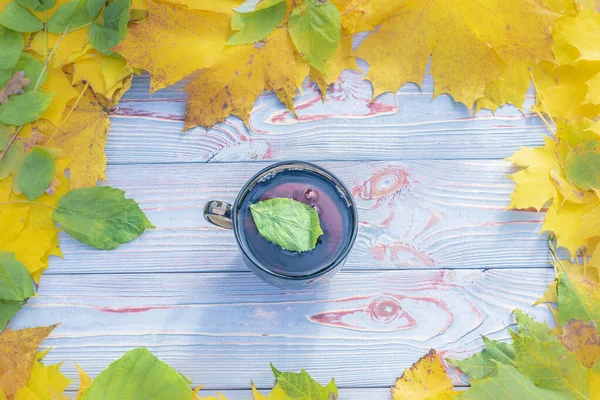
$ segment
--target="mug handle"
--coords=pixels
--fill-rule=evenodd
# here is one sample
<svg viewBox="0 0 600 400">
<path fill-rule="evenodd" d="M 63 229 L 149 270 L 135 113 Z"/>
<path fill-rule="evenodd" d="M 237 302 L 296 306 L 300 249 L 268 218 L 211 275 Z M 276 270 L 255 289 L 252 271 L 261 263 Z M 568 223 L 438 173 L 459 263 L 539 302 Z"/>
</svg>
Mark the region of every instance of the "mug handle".
<svg viewBox="0 0 600 400">
<path fill-rule="evenodd" d="M 209 222 L 217 226 L 228 229 L 232 229 L 233 225 L 231 217 L 232 215 L 232 205 L 226 202 L 213 200 L 206 203 L 203 214 L 205 219 Z"/>
</svg>

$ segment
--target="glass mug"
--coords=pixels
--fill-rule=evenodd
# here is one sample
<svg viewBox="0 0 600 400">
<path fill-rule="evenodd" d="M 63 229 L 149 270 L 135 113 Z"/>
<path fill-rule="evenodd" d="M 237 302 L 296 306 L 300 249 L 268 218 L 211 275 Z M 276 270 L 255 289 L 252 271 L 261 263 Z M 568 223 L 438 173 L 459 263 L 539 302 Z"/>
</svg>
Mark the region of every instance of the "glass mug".
<svg viewBox="0 0 600 400">
<path fill-rule="evenodd" d="M 238 246 L 249 269 L 266 282 L 283 288 L 298 289 L 327 281 L 341 269 L 357 237 L 358 225 L 357 209 L 350 191 L 337 177 L 320 167 L 310 163 L 295 161 L 288 161 L 272 165 L 260 171 L 249 180 L 240 191 L 233 205 L 222 201 L 209 201 L 204 208 L 204 218 L 216 226 L 233 229 Z M 259 234 L 250 211 L 250 204 L 271 198 L 291 198 L 309 205 L 317 211 L 324 234 L 318 239 L 316 248 L 310 251 L 299 253 L 286 250 L 268 241 Z"/>
</svg>

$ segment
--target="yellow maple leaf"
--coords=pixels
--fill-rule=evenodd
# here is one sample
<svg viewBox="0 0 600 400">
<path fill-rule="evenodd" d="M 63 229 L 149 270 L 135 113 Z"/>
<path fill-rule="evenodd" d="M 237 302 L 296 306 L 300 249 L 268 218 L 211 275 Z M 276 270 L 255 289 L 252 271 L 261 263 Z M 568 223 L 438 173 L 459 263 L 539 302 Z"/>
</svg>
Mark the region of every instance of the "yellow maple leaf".
<svg viewBox="0 0 600 400">
<path fill-rule="evenodd" d="M 205 11 L 190 10 L 184 7 L 164 4 L 148 0 L 148 16 L 147 20 L 131 26 L 125 40 L 116 46 L 114 50 L 123 56 L 131 66 L 141 68 L 150 72 L 151 76 L 151 88 L 152 92 L 171 85 L 199 69 L 209 67 L 219 60 L 229 33 L 230 20 L 226 14 L 213 13 Z"/>
<path fill-rule="evenodd" d="M 192 400 L 228 400 L 225 396 L 220 393 L 218 393 L 219 398 L 218 398 L 214 396 L 204 397 L 200 397 L 198 393 L 201 390 L 202 386 L 198 386 L 197 388 L 192 391 Z"/>
<path fill-rule="evenodd" d="M 58 232 L 52 219 L 52 213 L 59 200 L 69 189 L 69 181 L 63 172 L 71 160 L 65 159 L 60 159 L 56 161 L 55 182 L 43 195 L 36 200 L 36 204 L 31 204 L 24 195 L 17 195 L 11 192 L 11 177 L 0 181 L 0 226 L 12 228 L 0 230 L 0 243 L 2 243 L 2 250 L 15 253 L 15 258 L 23 263 L 31 273 L 34 280 L 38 284 L 42 273 L 48 267 L 48 256 L 53 255 L 58 256 L 62 255 L 58 246 Z"/>
<path fill-rule="evenodd" d="M 66 112 L 68 116 L 57 126 L 46 120 L 38 120 L 34 126 L 37 130 L 45 136 L 43 143 L 48 146 L 58 148 L 64 151 L 65 155 L 72 159 L 70 166 L 70 188 L 76 188 L 94 186 L 99 179 L 105 180 L 106 157 L 104 151 L 110 121 L 107 113 L 89 89 L 82 96 L 79 102 L 74 106 L 69 107 Z"/>
<path fill-rule="evenodd" d="M 375 95 L 389 91 L 394 92 L 407 82 L 421 82 L 431 55 L 431 73 L 435 81 L 434 96 L 444 93 L 452 95 L 456 101 L 461 102 L 470 107 L 478 98 L 483 97 L 487 83 L 500 79 L 500 71 L 493 52 L 508 63 L 519 61 L 538 61 L 551 58 L 551 41 L 549 28 L 557 14 L 535 2 L 523 0 L 511 0 L 499 2 L 493 0 L 455 1 L 450 7 L 445 0 L 409 0 L 402 3 L 358 49 L 357 55 L 371 64 L 367 77 L 372 82 Z"/>
<path fill-rule="evenodd" d="M 169 3 L 181 5 L 185 6 L 189 9 L 208 11 L 224 14 L 230 16 L 233 14 L 233 9 L 236 8 L 244 2 L 241 0 L 221 0 L 217 1 L 213 0 L 165 0 Z"/>
<path fill-rule="evenodd" d="M 274 90 L 278 97 L 288 108 L 293 109 L 293 103 L 296 92 L 297 70 L 298 66 L 293 44 L 286 29 L 278 27 L 265 41 L 253 45 L 237 46 L 226 49 L 222 62 L 205 71 L 185 89 L 189 95 L 185 116 L 186 121 L 184 131 L 199 125 L 209 127 L 231 115 L 235 115 L 246 122 L 256 98 L 264 90 Z"/>
<path fill-rule="evenodd" d="M 92 380 L 88 375 L 79 365 L 75 364 L 78 371 L 80 383 L 76 400 L 80 400 L 82 397 L 85 390 L 91 385 L 92 381 Z"/>
<path fill-rule="evenodd" d="M 433 348 L 429 353 L 424 356 L 411 367 L 405 371 L 402 377 L 398 378 L 394 386 L 391 390 L 393 400 L 442 400 L 455 398 L 461 392 L 454 392 L 452 382 L 447 375 L 442 362 Z"/>
<path fill-rule="evenodd" d="M 562 334 L 558 337 L 561 342 L 569 351 L 573 352 L 586 368 L 591 368 L 600 356 L 600 337 L 597 330 L 596 323 L 593 321 L 587 322 L 576 319 L 572 319 L 562 327 Z"/>
<path fill-rule="evenodd" d="M 282 390 L 279 386 L 275 386 L 271 391 L 268 397 L 260 393 L 255 386 L 253 382 L 251 382 L 252 392 L 253 396 L 253 400 L 289 400 L 289 398 L 283 389 Z"/>
<path fill-rule="evenodd" d="M 35 361 L 27 387 L 31 392 L 38 396 L 39 399 L 44 400 L 70 400 L 62 394 L 70 384 L 72 382 L 60 372 L 61 363 L 54 365 L 46 366 L 40 361 Z M 14 400 L 19 400 L 18 393 Z"/>
<path fill-rule="evenodd" d="M 48 65 L 53 68 L 60 68 L 81 58 L 86 57 L 88 52 L 92 51 L 92 47 L 89 41 L 89 25 L 66 34 L 58 44 L 61 34 L 47 33 L 46 38 L 44 36 L 44 32 L 37 32 L 29 45 L 32 50 L 36 52 L 40 57 L 50 53 L 56 45 L 55 51 Z M 44 49 L 44 42 L 46 45 L 46 49 Z"/>
<path fill-rule="evenodd" d="M 590 395 L 589 399 L 592 400 L 600 400 L 600 373 L 597 372 L 593 370 L 589 370 L 588 372 L 588 376 L 590 387 Z"/>
<path fill-rule="evenodd" d="M 25 329 L 15 331 L 9 328 L 0 334 L 0 386 L 9 399 L 15 395 L 18 389 L 28 386 L 27 385 L 36 360 L 37 349 L 40 344 L 52 331 L 57 325 Z"/>
<path fill-rule="evenodd" d="M 133 73 L 132 69 L 123 58 L 114 56 L 109 56 L 93 51 L 88 56 L 73 63 L 73 85 L 85 82 L 89 83 L 95 94 L 99 94 L 106 98 L 106 106 L 111 107 L 117 103 L 120 97 L 115 101 L 113 98 L 116 92 L 124 86 L 125 82 Z"/>
<path fill-rule="evenodd" d="M 48 77 L 45 83 L 40 88 L 46 92 L 54 95 L 51 104 L 41 117 L 48 120 L 57 126 L 61 122 L 65 108 L 69 102 L 71 100 L 77 97 L 79 93 L 73 88 L 69 80 L 60 68 L 48 68 Z"/>
</svg>

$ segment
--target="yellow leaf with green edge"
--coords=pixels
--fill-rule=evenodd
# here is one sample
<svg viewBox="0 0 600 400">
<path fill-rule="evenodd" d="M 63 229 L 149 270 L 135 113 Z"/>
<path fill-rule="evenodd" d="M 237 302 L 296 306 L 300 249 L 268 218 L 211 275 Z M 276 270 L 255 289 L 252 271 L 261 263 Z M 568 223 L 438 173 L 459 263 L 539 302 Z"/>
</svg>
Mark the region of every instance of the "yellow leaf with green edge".
<svg viewBox="0 0 600 400">
<path fill-rule="evenodd" d="M 272 364 L 271 367 L 276 379 L 276 385 L 285 391 L 290 400 L 328 400 L 338 398 L 338 391 L 333 378 L 327 386 L 322 386 L 316 381 L 303 369 L 300 373 L 282 372 L 278 371 Z"/>
<path fill-rule="evenodd" d="M 0 181 L 0 226 L 13 228 L 0 230 L 0 240 L 4 251 L 15 252 L 15 258 L 24 264 L 30 272 L 35 282 L 38 283 L 42 272 L 48 267 L 48 256 L 53 255 L 62 256 L 58 244 L 58 231 L 52 219 L 52 211 L 57 205 L 60 198 L 69 191 L 69 181 L 65 175 L 64 171 L 70 160 L 60 159 L 56 161 L 55 180 L 59 183 L 52 186 L 40 197 L 35 201 L 47 206 L 21 203 L 10 203 L 14 201 L 21 202 L 28 200 L 25 196 L 11 193 L 11 178 Z"/>
<path fill-rule="evenodd" d="M 523 147 L 517 152 L 507 159 L 517 165 L 525 168 L 509 176 L 516 184 L 515 188 L 511 196 L 511 201 L 508 208 L 515 208 L 522 209 L 533 208 L 539 210 L 549 201 L 553 198 L 556 190 L 550 175 L 551 170 L 559 167 L 558 161 L 554 152 L 555 142 L 549 138 L 544 138 L 545 144 L 543 147 L 533 148 Z"/>
<path fill-rule="evenodd" d="M 253 400 L 287 400 L 290 398 L 286 395 L 285 391 L 278 386 L 275 386 L 271 391 L 268 396 L 261 394 L 255 386 L 252 381 L 251 385 L 253 397 Z"/>
<path fill-rule="evenodd" d="M 598 199 L 594 192 L 590 190 L 582 190 L 567 180 L 564 172 L 561 168 L 557 167 L 550 170 L 550 176 L 555 185 L 556 188 L 567 202 L 568 201 L 579 204 L 586 204 L 594 201 L 598 201 Z"/>
<path fill-rule="evenodd" d="M 568 180 L 583 190 L 590 190 L 594 188 L 600 188 L 600 141 L 596 140 L 582 143 L 571 149 L 565 158 L 565 175 Z"/>
<path fill-rule="evenodd" d="M 0 387 L 8 397 L 14 396 L 18 389 L 27 386 L 32 371 L 36 360 L 37 349 L 42 341 L 48 336 L 57 325 L 54 326 L 25 329 L 15 331 L 9 328 L 0 334 Z"/>
<path fill-rule="evenodd" d="M 59 68 L 48 68 L 48 77 L 45 83 L 41 87 L 45 92 L 54 94 L 51 104 L 41 117 L 50 121 L 55 125 L 59 125 L 63 118 L 65 109 L 69 101 L 76 98 L 79 94 L 72 86 L 64 72 Z"/>
<path fill-rule="evenodd" d="M 294 97 L 296 93 L 297 71 L 298 67 L 293 45 L 287 31 L 283 28 L 277 28 L 266 40 L 259 45 L 234 46 L 225 50 L 223 61 L 212 68 L 204 72 L 185 89 L 188 93 L 189 98 L 186 109 L 184 131 L 197 126 L 209 127 L 223 120 L 229 115 L 235 115 L 247 122 L 251 110 L 258 95 L 265 90 L 273 90 L 281 101 L 288 107 L 293 107 Z M 304 65 L 308 75 L 308 66 Z"/>
<path fill-rule="evenodd" d="M 569 274 L 583 276 L 595 282 L 600 283 L 600 276 L 598 268 L 594 265 L 591 265 L 592 261 L 590 260 L 587 265 L 575 264 L 567 260 L 561 260 L 562 264 Z M 558 302 L 557 289 L 557 280 L 555 279 L 550 283 L 543 296 L 534 303 L 534 305 L 550 302 L 554 303 Z M 555 268 L 559 270 L 563 267 L 555 263 Z"/>
<path fill-rule="evenodd" d="M 397 379 L 395 385 L 391 388 L 391 392 L 393 400 L 442 400 L 455 398 L 461 392 L 453 392 L 453 383 L 447 375 L 443 364 L 436 352 L 432 349 L 411 367 L 405 370 L 403 376 Z"/>
<path fill-rule="evenodd" d="M 564 394 L 565 398 L 587 400 L 589 396 L 589 386 L 587 370 L 577 359 L 575 355 L 567 351 L 553 336 L 551 340 L 543 341 L 533 337 L 525 336 L 510 331 L 515 351 L 515 362 L 520 372 L 530 379 L 536 386 Z"/>
<path fill-rule="evenodd" d="M 80 381 L 76 400 L 81 400 L 83 394 L 86 389 L 91 385 L 92 381 L 92 380 L 84 370 L 77 364 L 75 364 L 78 371 L 79 378 L 79 382 Z"/>
<path fill-rule="evenodd" d="M 591 368 L 600 357 L 600 336 L 599 336 L 596 323 L 593 321 L 586 322 L 578 319 L 572 319 L 562 327 L 562 333 L 558 338 L 565 348 L 574 353 L 578 360 L 587 368 Z"/>
<path fill-rule="evenodd" d="M 170 6 L 165 4 L 148 0 L 148 19 L 142 23 L 134 24 L 130 27 L 126 38 L 113 49 L 124 57 L 128 61 L 129 65 L 147 70 L 151 75 L 151 92 L 155 91 L 173 84 L 195 71 L 212 66 L 220 59 L 228 36 L 230 19 L 227 15 Z"/>
<path fill-rule="evenodd" d="M 558 312 L 559 318 L 558 322 L 562 327 L 573 318 L 582 320 L 586 322 L 593 321 L 600 324 L 600 284 L 588 279 L 583 276 L 574 274 L 562 273 L 558 276 Z"/>
<path fill-rule="evenodd" d="M 353 53 L 352 46 L 352 36 L 349 35 L 341 39 L 340 44 L 328 65 L 328 71 L 327 76 L 315 68 L 310 67 L 310 79 L 314 81 L 319 87 L 322 94 L 322 98 L 324 99 L 328 88 L 332 83 L 336 82 L 342 72 L 347 69 L 350 70 L 358 70 L 356 63 L 356 58 Z M 290 108 L 286 103 L 286 107 L 291 110 L 294 107 Z"/>
<path fill-rule="evenodd" d="M 452 95 L 455 100 L 470 106 L 479 98 L 483 97 L 486 85 L 501 78 L 500 69 L 494 57 L 494 51 L 508 63 L 530 60 L 534 62 L 551 58 L 551 42 L 549 27 L 558 15 L 536 2 L 520 0 L 497 2 L 492 0 L 464 1 L 455 1 L 450 8 L 444 0 L 409 0 L 400 4 L 373 34 L 369 35 L 357 51 L 357 56 L 367 61 L 370 65 L 367 77 L 373 84 L 375 95 L 385 92 L 394 92 L 408 82 L 421 82 L 431 56 L 431 73 L 435 82 L 434 96 L 445 93 Z"/>
<path fill-rule="evenodd" d="M 67 108 L 66 113 L 71 113 L 68 118 L 58 127 L 45 120 L 40 120 L 35 123 L 35 128 L 45 136 L 45 145 L 64 150 L 64 156 L 72 159 L 70 166 L 70 184 L 71 188 L 87 187 L 96 185 L 97 181 L 105 179 L 106 157 L 104 151 L 110 121 L 106 111 L 94 96 L 89 88 L 74 108 L 71 106 Z"/>
</svg>

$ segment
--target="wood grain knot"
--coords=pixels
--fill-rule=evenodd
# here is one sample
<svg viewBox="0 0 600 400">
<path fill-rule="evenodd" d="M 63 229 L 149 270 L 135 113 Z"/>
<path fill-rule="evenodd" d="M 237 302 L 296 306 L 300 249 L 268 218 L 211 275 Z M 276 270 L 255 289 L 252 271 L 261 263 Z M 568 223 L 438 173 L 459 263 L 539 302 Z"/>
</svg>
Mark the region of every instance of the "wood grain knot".
<svg viewBox="0 0 600 400">
<path fill-rule="evenodd" d="M 371 302 L 369 306 L 372 321 L 382 324 L 389 324 L 398 319 L 402 317 L 405 313 L 400 304 L 396 299 L 388 297 L 381 297 L 383 298 L 378 298 Z"/>
<path fill-rule="evenodd" d="M 364 200 L 370 200 L 379 199 L 399 192 L 407 183 L 407 173 L 401 169 L 396 167 L 389 167 L 378 172 L 372 176 L 361 186 L 353 188 L 353 194 Z"/>
</svg>

